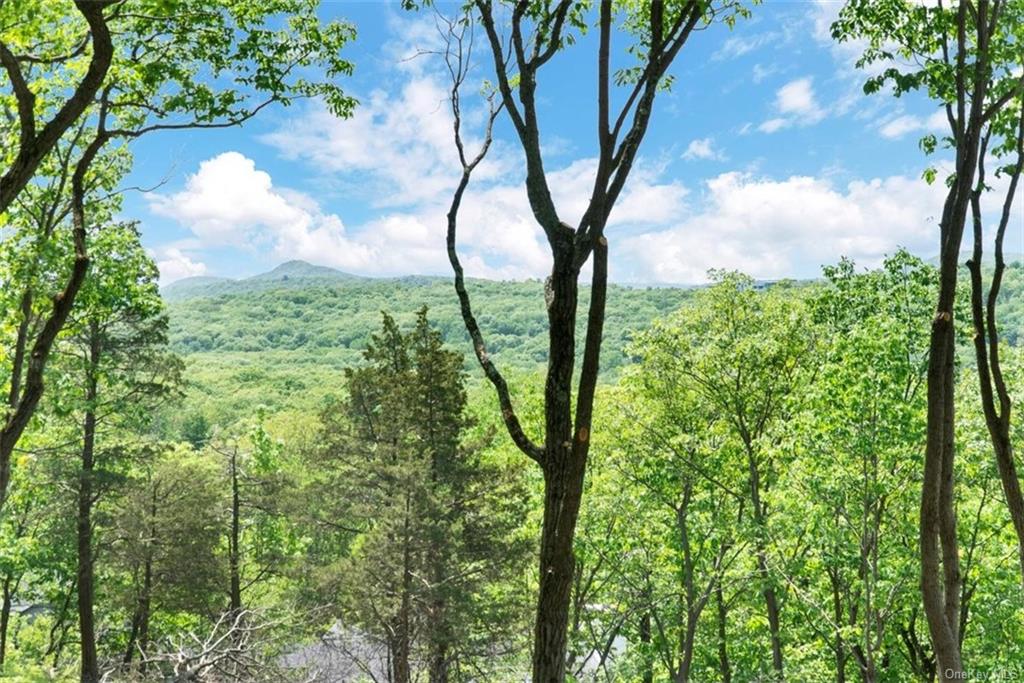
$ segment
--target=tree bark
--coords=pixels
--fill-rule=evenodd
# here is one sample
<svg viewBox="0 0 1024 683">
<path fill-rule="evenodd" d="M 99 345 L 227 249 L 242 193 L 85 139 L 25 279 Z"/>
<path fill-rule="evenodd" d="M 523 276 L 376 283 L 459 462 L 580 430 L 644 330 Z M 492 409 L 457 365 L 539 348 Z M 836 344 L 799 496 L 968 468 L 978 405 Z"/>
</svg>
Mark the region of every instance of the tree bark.
<svg viewBox="0 0 1024 683">
<path fill-rule="evenodd" d="M 233 614 L 238 614 L 243 610 L 241 592 L 240 559 L 241 514 L 240 491 L 238 464 L 238 450 L 236 446 L 231 450 L 229 462 L 232 494 L 231 513 L 231 525 L 229 541 L 229 608 Z"/>
<path fill-rule="evenodd" d="M 96 412 L 95 405 L 97 397 L 98 368 L 100 359 L 100 342 L 98 328 L 95 323 L 90 323 L 89 336 L 89 364 L 86 381 L 86 408 L 83 425 L 83 435 L 78 492 L 77 537 L 77 560 L 78 610 L 81 654 L 80 679 L 82 683 L 99 683 L 100 677 L 96 641 L 94 615 L 94 572 L 92 542 L 92 509 L 95 498 L 94 479 L 96 424 Z"/>
<path fill-rule="evenodd" d="M 978 163 L 988 82 L 988 1 L 979 0 L 975 15 L 978 63 L 969 68 L 966 63 L 969 17 L 967 2 L 957 8 L 956 101 L 946 108 L 956 146 L 955 177 L 946 198 L 940 223 L 939 291 L 935 317 L 932 322 L 927 379 L 927 425 L 920 519 L 921 584 L 923 603 L 936 660 L 936 671 L 941 680 L 961 680 L 963 676 L 959 632 L 961 581 L 954 501 L 955 351 L 954 307 L 958 274 L 959 254 Z"/>
<path fill-rule="evenodd" d="M 764 587 L 762 592 L 765 602 L 770 635 L 773 669 L 778 680 L 784 680 L 784 670 L 783 647 L 781 638 L 780 611 L 776 593 L 771 579 L 767 561 L 767 545 L 766 541 L 767 525 L 765 507 L 761 498 L 761 488 L 760 469 L 750 436 L 744 433 L 743 438 L 747 453 L 752 508 L 756 532 L 755 547 L 758 570 Z"/>
<path fill-rule="evenodd" d="M 412 511 L 411 502 L 407 492 L 405 499 L 405 513 L 402 543 L 402 568 L 399 611 L 395 618 L 392 654 L 392 668 L 394 676 L 394 683 L 411 683 L 412 677 L 411 663 L 412 629 L 412 594 L 413 572 L 411 550 L 412 541 L 410 528 Z"/>
<path fill-rule="evenodd" d="M 101 107 L 97 135 L 84 150 L 76 165 L 71 181 L 72 205 L 72 232 L 75 254 L 70 273 L 61 292 L 54 296 L 51 310 L 33 344 L 27 358 L 28 362 L 23 384 L 18 380 L 20 391 L 16 405 L 9 410 L 0 433 L 0 510 L 6 500 L 11 476 L 11 459 L 15 448 L 37 407 L 45 388 L 45 368 L 54 345 L 73 307 L 78 293 L 84 283 L 90 264 L 87 247 L 87 232 L 85 202 L 85 177 L 95 158 L 110 138 L 105 130 L 106 110 Z M 9 399 L 13 399 L 16 393 L 12 390 Z"/>
<path fill-rule="evenodd" d="M 642 667 L 642 683 L 653 683 L 654 679 L 653 661 L 648 650 L 652 639 L 652 620 L 649 606 L 643 613 L 640 620 L 639 629 L 639 640 L 644 649 L 644 659 Z M 645 600 L 650 604 L 649 591 L 645 596 Z"/>
<path fill-rule="evenodd" d="M 724 597 L 721 581 L 720 578 L 715 587 L 717 610 L 717 629 L 718 651 L 718 660 L 719 672 L 723 683 L 731 683 L 732 678 L 731 667 L 728 655 L 727 628 L 727 608 Z"/>
<path fill-rule="evenodd" d="M 993 449 L 1011 522 L 1017 537 L 1019 569 L 1024 582 L 1024 501 L 1011 436 L 1011 416 L 1013 405 L 1002 371 L 996 309 L 1005 270 L 1004 241 L 1024 163 L 1024 109 L 1022 109 L 1016 129 L 1016 163 L 1010 174 L 1010 178 L 994 240 L 994 268 L 987 298 L 983 292 L 982 261 L 984 236 L 981 197 L 985 187 L 985 171 L 984 160 L 989 136 L 983 139 L 978 161 L 978 182 L 970 197 L 973 222 L 973 254 L 967 265 L 970 273 L 972 319 L 974 330 L 974 343 L 982 408 Z"/>
<path fill-rule="evenodd" d="M 0 607 L 0 673 L 2 671 L 6 655 L 9 625 L 13 602 L 13 593 L 12 589 L 13 577 L 8 573 L 4 578 L 2 587 L 3 591 L 3 598 L 2 607 Z"/>
<path fill-rule="evenodd" d="M 92 49 L 92 55 L 86 72 L 66 102 L 42 128 L 37 131 L 34 111 L 35 95 L 30 91 L 21 71 L 17 57 L 0 42 L 0 61 L 8 73 L 18 104 L 20 131 L 20 141 L 16 157 L 0 179 L 0 213 L 6 212 L 21 191 L 31 180 L 40 163 L 92 103 L 104 81 L 113 58 L 114 51 L 111 36 L 103 11 L 112 0 L 75 0 L 75 7 L 88 23 Z"/>
<path fill-rule="evenodd" d="M 153 570 L 152 542 L 147 542 L 144 551 L 142 584 L 139 590 L 135 610 L 132 617 L 131 630 L 123 661 L 127 665 L 132 662 L 136 648 L 145 653 L 148 648 L 148 641 L 152 594 Z M 149 539 L 155 539 L 158 532 L 156 525 L 157 503 L 157 490 L 154 482 L 149 511 L 150 518 L 149 533 Z M 144 659 L 140 668 L 145 672 L 146 664 Z"/>
</svg>

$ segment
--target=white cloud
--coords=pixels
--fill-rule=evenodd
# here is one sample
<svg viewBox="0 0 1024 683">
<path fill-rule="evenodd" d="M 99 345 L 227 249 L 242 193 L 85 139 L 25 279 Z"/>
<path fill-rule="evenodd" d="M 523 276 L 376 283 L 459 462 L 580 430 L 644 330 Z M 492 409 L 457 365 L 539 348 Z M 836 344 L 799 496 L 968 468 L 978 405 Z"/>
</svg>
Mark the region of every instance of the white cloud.
<svg viewBox="0 0 1024 683">
<path fill-rule="evenodd" d="M 791 124 L 791 120 L 785 118 L 778 117 L 769 119 L 763 122 L 757 128 L 762 132 L 770 134 L 789 126 Z"/>
<path fill-rule="evenodd" d="M 154 212 L 174 219 L 189 228 L 203 247 L 230 246 L 246 248 L 269 245 L 281 257 L 314 259 L 329 258 L 338 267 L 363 268 L 373 255 L 366 247 L 350 240 L 340 219 L 334 215 L 323 214 L 313 199 L 299 193 L 275 188 L 269 174 L 257 169 L 253 161 L 237 152 L 226 152 L 201 163 L 198 171 L 187 179 L 184 190 L 171 195 L 151 194 L 147 197 Z"/>
<path fill-rule="evenodd" d="M 725 157 L 721 150 L 715 149 L 713 137 L 692 140 L 681 157 L 686 160 L 704 159 L 705 160 L 724 160 Z"/>
<path fill-rule="evenodd" d="M 833 262 L 845 254 L 867 267 L 877 264 L 883 256 L 901 246 L 926 254 L 935 250 L 937 225 L 933 217 L 941 208 L 944 189 L 938 184 L 930 186 L 917 179 L 901 176 L 854 182 L 840 188 L 827 179 L 803 176 L 779 180 L 730 171 L 706 182 L 705 199 L 699 211 L 692 209 L 686 219 L 666 229 L 652 231 L 626 240 L 620 252 L 629 266 L 627 280 L 689 283 L 705 281 L 708 267 L 736 268 L 761 278 L 816 277 L 820 264 Z"/>
<path fill-rule="evenodd" d="M 765 121 L 759 126 L 759 130 L 766 133 L 773 133 L 793 125 L 812 125 L 822 120 L 826 114 L 826 110 L 819 105 L 813 86 L 813 79 L 809 77 L 803 77 L 786 83 L 776 91 L 776 96 L 774 106 L 779 115 Z"/>
<path fill-rule="evenodd" d="M 448 193 L 454 186 L 461 170 L 453 141 L 452 118 L 448 102 L 448 91 L 433 77 L 414 75 L 394 94 L 378 89 L 366 96 L 349 120 L 338 119 L 321 106 L 311 107 L 276 131 L 264 136 L 262 140 L 278 149 L 285 159 L 301 159 L 326 174 L 357 183 L 362 194 L 371 196 L 374 204 L 381 207 L 412 206 Z M 474 174 L 475 182 L 485 181 L 508 173 L 513 165 L 498 143 Z M 472 100 L 466 99 L 463 116 L 467 149 L 476 149 L 480 143 L 471 135 L 483 114 L 482 107 L 472 108 Z"/>
<path fill-rule="evenodd" d="M 731 36 L 722 43 L 721 47 L 713 53 L 712 60 L 718 61 L 738 58 L 755 51 L 779 39 L 781 35 L 772 31 L 750 36 Z"/>
<path fill-rule="evenodd" d="M 805 77 L 790 82 L 781 87 L 776 93 L 777 99 L 776 105 L 779 111 L 785 114 L 791 114 L 814 121 L 819 120 L 825 114 L 816 100 L 811 77 Z"/>
<path fill-rule="evenodd" d="M 206 270 L 196 263 L 190 273 L 186 253 L 196 253 L 209 246 L 265 250 L 278 259 L 302 259 L 359 273 L 377 275 L 450 272 L 445 245 L 446 215 L 450 193 L 442 192 L 412 207 L 389 210 L 367 223 L 349 228 L 339 215 L 327 211 L 309 195 L 275 186 L 271 176 L 239 152 L 227 152 L 202 162 L 197 172 L 188 178 L 181 192 L 147 195 L 152 211 L 174 219 L 191 231 L 195 237 L 175 244 L 176 252 L 167 251 L 165 281 Z M 473 184 L 461 207 L 458 240 L 467 273 L 476 277 L 513 278 L 545 276 L 551 264 L 545 238 L 532 215 L 520 175 L 499 182 Z M 687 189 L 679 183 L 660 181 L 661 168 L 639 161 L 609 219 L 609 229 L 662 226 L 682 216 Z M 595 159 L 581 159 L 548 175 L 559 212 L 567 223 L 578 223 L 587 205 L 596 168 Z"/>
<path fill-rule="evenodd" d="M 779 72 L 779 67 L 772 65 L 765 66 L 759 63 L 754 65 L 752 72 L 752 79 L 755 84 L 762 82 L 772 75 Z"/>
<path fill-rule="evenodd" d="M 168 247 L 157 250 L 155 254 L 156 261 L 160 276 L 160 283 L 165 284 L 187 277 L 192 277 L 207 274 L 207 264 L 196 261 L 176 247 Z"/>
<path fill-rule="evenodd" d="M 920 133 L 932 131 L 941 131 L 946 129 L 948 125 L 947 119 L 944 111 L 940 110 L 927 117 L 920 117 L 912 115 L 902 115 L 888 120 L 881 125 L 879 131 L 883 137 L 890 139 L 900 138 L 909 133 Z"/>
</svg>

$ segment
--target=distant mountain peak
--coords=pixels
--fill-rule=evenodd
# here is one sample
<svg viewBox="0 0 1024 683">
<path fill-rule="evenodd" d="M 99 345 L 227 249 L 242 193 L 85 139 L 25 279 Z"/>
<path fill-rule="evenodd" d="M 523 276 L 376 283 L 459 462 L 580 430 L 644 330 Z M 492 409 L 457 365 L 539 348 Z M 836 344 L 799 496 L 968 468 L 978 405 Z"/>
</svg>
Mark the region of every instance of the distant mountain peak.
<svg viewBox="0 0 1024 683">
<path fill-rule="evenodd" d="M 250 281 L 292 279 L 292 278 L 309 279 L 353 280 L 362 278 L 330 267 L 312 264 L 303 260 L 291 260 L 283 263 L 268 272 L 259 274 L 245 279 Z"/>
</svg>

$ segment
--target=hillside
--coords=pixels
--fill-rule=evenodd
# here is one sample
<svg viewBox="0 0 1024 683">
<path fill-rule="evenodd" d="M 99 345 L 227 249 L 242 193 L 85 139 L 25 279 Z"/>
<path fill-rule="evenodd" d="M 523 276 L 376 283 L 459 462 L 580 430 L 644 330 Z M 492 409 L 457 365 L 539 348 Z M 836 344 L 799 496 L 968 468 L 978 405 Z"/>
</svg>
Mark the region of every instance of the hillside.
<svg viewBox="0 0 1024 683">
<path fill-rule="evenodd" d="M 180 280 L 162 290 L 170 313 L 172 345 L 190 362 L 191 404 L 212 415 L 227 411 L 232 418 L 263 405 L 274 407 L 308 407 L 339 391 L 342 368 L 360 361 L 360 352 L 380 325 L 380 311 L 387 311 L 404 324 L 410 324 L 416 311 L 425 305 L 448 343 L 467 354 L 467 368 L 473 369 L 469 346 L 450 279 L 439 277 L 365 278 L 294 260 L 263 274 L 240 280 L 204 277 Z M 546 361 L 546 321 L 540 281 L 506 282 L 475 280 L 468 283 L 478 318 L 493 357 L 506 372 L 533 372 Z M 686 288 L 611 286 L 602 365 L 606 378 L 612 378 L 628 361 L 625 350 L 633 333 L 677 308 L 690 294 Z M 1004 338 L 1016 345 L 1024 338 L 1024 268 L 1018 263 L 1008 270 L 1001 299 L 1000 320 Z M 213 396 L 222 396 L 215 406 Z"/>
<path fill-rule="evenodd" d="M 189 360 L 194 400 L 202 402 L 204 396 L 230 396 L 233 406 L 278 405 L 309 405 L 338 390 L 341 368 L 360 360 L 360 351 L 379 328 L 381 311 L 387 311 L 404 324 L 411 323 L 416 310 L 425 305 L 448 343 L 469 354 L 470 348 L 450 279 L 438 277 L 364 278 L 294 260 L 262 275 L 244 279 L 190 278 L 173 283 L 162 290 L 170 313 L 172 346 Z M 542 282 L 498 282 L 475 280 L 468 283 L 478 318 L 493 357 L 506 370 L 532 372 L 546 360 L 546 322 Z M 610 287 L 603 366 L 610 376 L 627 362 L 624 350 L 634 332 L 678 307 L 689 294 L 685 288 Z"/>
</svg>

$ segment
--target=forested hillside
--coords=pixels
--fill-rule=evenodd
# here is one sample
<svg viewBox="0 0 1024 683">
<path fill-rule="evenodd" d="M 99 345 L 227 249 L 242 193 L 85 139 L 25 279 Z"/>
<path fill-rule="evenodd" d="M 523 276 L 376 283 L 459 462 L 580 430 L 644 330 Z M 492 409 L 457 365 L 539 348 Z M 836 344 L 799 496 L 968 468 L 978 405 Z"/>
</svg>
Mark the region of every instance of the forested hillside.
<svg viewBox="0 0 1024 683">
<path fill-rule="evenodd" d="M 197 401 L 216 403 L 210 409 L 242 416 L 259 405 L 315 407 L 326 394 L 339 392 L 341 369 L 360 360 L 361 352 L 379 326 L 382 312 L 389 312 L 402 324 L 411 322 L 419 308 L 427 305 L 433 323 L 453 348 L 468 349 L 469 344 L 449 277 L 408 277 L 392 279 L 361 278 L 300 262 L 289 262 L 263 275 L 237 281 L 198 278 L 175 282 L 161 292 L 168 303 L 171 346 L 187 358 Z M 499 282 L 476 280 L 469 284 L 479 304 L 479 320 L 495 360 L 511 371 L 535 372 L 545 362 L 547 350 L 542 282 Z M 612 286 L 604 337 L 607 344 L 603 367 L 608 378 L 614 376 L 627 362 L 625 348 L 634 334 L 675 309 L 691 294 L 683 288 Z M 216 399 L 230 395 L 230 402 Z"/>
<path fill-rule="evenodd" d="M 181 353 L 282 351 L 349 352 L 346 360 L 354 360 L 379 324 L 381 311 L 395 311 L 401 321 L 409 321 L 420 306 L 427 306 L 435 323 L 449 343 L 468 343 L 449 277 L 407 277 L 391 279 L 361 278 L 299 262 L 289 262 L 268 273 L 239 281 L 192 279 L 176 282 L 161 291 L 170 308 L 172 345 Z M 480 324 L 488 333 L 488 349 L 506 365 L 532 369 L 544 362 L 547 350 L 543 334 L 545 317 L 542 282 L 499 282 L 476 280 L 470 283 L 474 298 L 480 301 Z M 667 287 L 631 287 L 613 286 L 605 337 L 609 345 L 604 367 L 614 371 L 626 361 L 622 351 L 631 334 L 653 320 L 678 307 L 688 294 L 686 289 Z"/>
<path fill-rule="evenodd" d="M 290 262 L 262 275 L 242 280 L 192 278 L 173 283 L 161 291 L 168 304 L 171 344 L 188 362 L 195 406 L 224 418 L 248 415 L 258 406 L 317 406 L 324 396 L 340 392 L 340 369 L 359 361 L 362 349 L 379 326 L 381 312 L 391 313 L 400 323 L 410 323 L 421 306 L 428 306 L 433 323 L 453 348 L 470 349 L 449 277 L 362 278 L 301 262 Z M 494 360 L 511 371 L 534 373 L 545 363 L 547 348 L 542 282 L 471 281 L 470 286 Z M 601 372 L 606 382 L 614 379 L 630 360 L 627 348 L 634 335 L 676 309 L 693 295 L 694 288 L 611 286 Z M 1011 345 L 1024 337 L 1024 271 L 1018 261 L 1008 269 L 1000 297 L 1000 316 L 1004 336 Z"/>
</svg>

